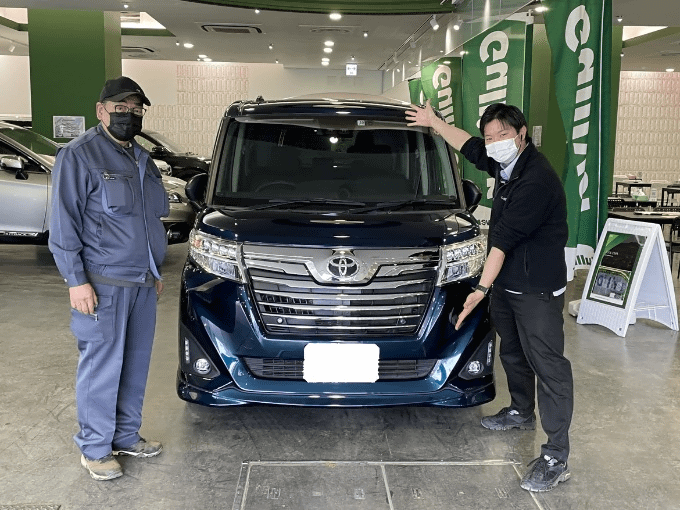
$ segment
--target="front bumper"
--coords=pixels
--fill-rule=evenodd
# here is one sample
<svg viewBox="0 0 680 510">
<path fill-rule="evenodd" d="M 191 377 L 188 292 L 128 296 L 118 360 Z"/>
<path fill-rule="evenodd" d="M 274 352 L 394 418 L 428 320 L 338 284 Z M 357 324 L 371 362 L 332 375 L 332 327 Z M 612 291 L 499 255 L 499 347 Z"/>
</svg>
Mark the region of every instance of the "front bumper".
<svg viewBox="0 0 680 510">
<path fill-rule="evenodd" d="M 418 333 L 414 337 L 374 338 L 354 338 L 345 341 L 378 344 L 381 360 L 429 359 L 438 361 L 426 377 L 413 380 L 379 380 L 373 383 L 309 383 L 303 380 L 256 378 L 247 367 L 244 357 L 304 360 L 304 346 L 311 342 L 342 341 L 313 338 L 274 337 L 264 334 L 245 287 L 210 276 L 188 264 L 184 270 L 180 304 L 179 349 L 180 362 L 177 377 L 177 392 L 181 399 L 208 406 L 226 406 L 250 404 L 266 404 L 323 407 L 353 407 L 409 405 L 427 405 L 447 407 L 465 407 L 478 405 L 494 400 L 493 354 L 495 331 L 490 325 L 487 306 L 480 306 L 465 322 L 458 332 L 448 321 L 449 313 L 454 306 L 459 309 L 470 290 L 470 282 L 451 285 L 436 290 Z M 198 358 L 210 360 L 211 372 L 203 376 L 197 373 L 192 363 Z M 484 370 L 477 376 L 465 375 L 466 368 L 473 359 L 482 359 Z"/>
</svg>

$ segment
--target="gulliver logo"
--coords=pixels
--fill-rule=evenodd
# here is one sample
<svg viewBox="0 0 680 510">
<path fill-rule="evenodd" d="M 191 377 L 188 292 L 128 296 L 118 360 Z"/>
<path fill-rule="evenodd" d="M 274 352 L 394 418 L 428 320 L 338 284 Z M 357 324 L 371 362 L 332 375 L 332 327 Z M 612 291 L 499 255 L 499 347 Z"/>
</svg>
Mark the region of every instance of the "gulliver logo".
<svg viewBox="0 0 680 510">
<path fill-rule="evenodd" d="M 508 64 L 505 60 L 507 56 L 509 48 L 509 36 L 503 31 L 494 31 L 486 36 L 481 43 L 479 51 L 480 59 L 482 63 L 487 63 L 486 70 L 487 81 L 484 90 L 489 91 L 479 95 L 479 116 L 480 118 L 488 106 L 495 103 L 506 101 L 507 91 L 507 84 Z M 479 127 L 479 119 L 476 126 Z"/>
<path fill-rule="evenodd" d="M 582 67 L 577 78 L 577 88 L 575 96 L 574 123 L 572 131 L 572 149 L 575 158 L 574 162 L 581 160 L 575 168 L 580 179 L 579 186 L 579 195 L 581 199 L 581 212 L 590 210 L 590 199 L 585 195 L 588 189 L 588 175 L 586 167 L 588 147 L 587 138 L 590 127 L 591 106 L 595 56 L 593 49 L 585 46 L 588 42 L 590 37 L 590 18 L 583 4 L 571 11 L 567 20 L 565 35 L 565 41 L 569 49 L 574 53 L 578 52 L 578 60 Z"/>
<path fill-rule="evenodd" d="M 350 278 L 358 273 L 359 267 L 358 261 L 352 257 L 343 254 L 331 257 L 328 262 L 327 266 L 330 273 L 334 276 L 341 279 Z"/>
<path fill-rule="evenodd" d="M 446 65 L 439 65 L 435 71 L 432 78 L 432 86 L 437 90 L 438 100 L 438 108 L 448 124 L 455 125 L 455 121 L 452 90 L 451 85 L 451 68 Z"/>
</svg>

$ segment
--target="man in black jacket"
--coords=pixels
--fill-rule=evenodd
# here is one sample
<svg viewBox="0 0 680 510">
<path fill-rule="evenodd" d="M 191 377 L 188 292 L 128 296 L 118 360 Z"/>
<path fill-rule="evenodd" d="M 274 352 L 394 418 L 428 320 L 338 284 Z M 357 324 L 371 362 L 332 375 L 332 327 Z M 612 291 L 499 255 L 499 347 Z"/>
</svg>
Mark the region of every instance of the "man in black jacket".
<svg viewBox="0 0 680 510">
<path fill-rule="evenodd" d="M 495 185 L 488 240 L 489 252 L 478 286 L 468 297 L 457 322 L 456 329 L 493 286 L 490 306 L 492 319 L 501 338 L 500 357 L 507 376 L 512 404 L 495 415 L 482 418 L 482 425 L 491 430 L 535 429 L 536 378 L 538 378 L 538 404 L 542 425 L 549 439 L 522 480 L 521 487 L 533 491 L 549 491 L 570 477 L 567 461 L 569 450 L 568 432 L 573 410 L 573 380 L 570 362 L 564 357 L 563 309 L 566 284 L 566 267 L 564 250 L 568 236 L 565 193 L 561 181 L 545 157 L 539 152 L 528 137 L 525 117 L 518 108 L 500 103 L 489 106 L 480 119 L 480 130 L 483 138 L 474 137 L 462 130 L 447 124 L 435 114 L 428 101 L 424 108 L 414 106 L 405 114 L 410 124 L 433 128 L 480 170 L 495 178 Z"/>
</svg>

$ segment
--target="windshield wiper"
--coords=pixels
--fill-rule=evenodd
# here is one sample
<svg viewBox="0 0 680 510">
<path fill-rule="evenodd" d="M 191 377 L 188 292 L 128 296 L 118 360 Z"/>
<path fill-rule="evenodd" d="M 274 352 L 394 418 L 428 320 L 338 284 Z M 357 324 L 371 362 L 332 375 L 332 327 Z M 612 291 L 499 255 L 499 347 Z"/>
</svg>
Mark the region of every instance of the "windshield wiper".
<svg viewBox="0 0 680 510">
<path fill-rule="evenodd" d="M 344 212 L 351 214 L 358 214 L 375 211 L 383 209 L 390 209 L 395 210 L 412 205 L 437 205 L 451 207 L 454 205 L 452 201 L 445 199 L 435 199 L 419 198 L 417 199 L 412 199 L 401 201 L 382 202 L 375 205 L 356 209 L 350 209 Z"/>
<path fill-rule="evenodd" d="M 303 206 L 311 204 L 320 205 L 330 204 L 348 206 L 366 206 L 365 202 L 360 202 L 344 200 L 330 199 L 315 198 L 313 199 L 279 200 L 277 199 L 270 200 L 269 204 L 248 207 L 247 210 L 261 210 L 273 208 L 278 208 L 296 206 Z"/>
</svg>

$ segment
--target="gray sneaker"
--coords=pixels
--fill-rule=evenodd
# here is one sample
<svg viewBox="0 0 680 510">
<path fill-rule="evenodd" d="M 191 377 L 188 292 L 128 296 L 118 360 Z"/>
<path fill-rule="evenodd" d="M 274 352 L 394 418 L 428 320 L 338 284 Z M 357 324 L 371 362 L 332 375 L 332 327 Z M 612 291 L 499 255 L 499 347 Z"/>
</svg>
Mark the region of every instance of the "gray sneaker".
<svg viewBox="0 0 680 510">
<path fill-rule="evenodd" d="M 508 430 L 516 428 L 523 430 L 534 430 L 536 426 L 536 418 L 534 412 L 529 416 L 521 416 L 517 410 L 507 407 L 499 411 L 496 415 L 483 417 L 481 423 L 485 428 L 493 430 Z"/>
<path fill-rule="evenodd" d="M 559 462 L 556 458 L 546 455 L 544 455 L 532 461 L 528 466 L 532 466 L 523 477 L 520 484 L 521 488 L 534 492 L 544 492 L 549 491 L 556 487 L 559 482 L 564 482 L 570 478 L 570 472 L 566 462 Z"/>
<path fill-rule="evenodd" d="M 111 454 L 99 459 L 88 459 L 85 455 L 81 455 L 81 464 L 89 473 L 92 478 L 99 481 L 110 480 L 117 478 L 123 475 L 123 472 L 121 467 L 117 460 Z"/>
<path fill-rule="evenodd" d="M 157 441 L 147 441 L 141 437 L 138 442 L 126 448 L 114 448 L 113 455 L 128 455 L 130 456 L 147 458 L 156 456 L 162 452 L 162 444 Z"/>
</svg>

